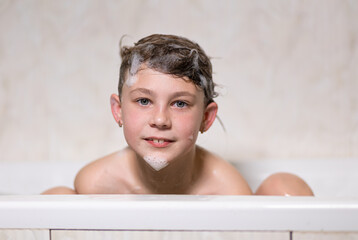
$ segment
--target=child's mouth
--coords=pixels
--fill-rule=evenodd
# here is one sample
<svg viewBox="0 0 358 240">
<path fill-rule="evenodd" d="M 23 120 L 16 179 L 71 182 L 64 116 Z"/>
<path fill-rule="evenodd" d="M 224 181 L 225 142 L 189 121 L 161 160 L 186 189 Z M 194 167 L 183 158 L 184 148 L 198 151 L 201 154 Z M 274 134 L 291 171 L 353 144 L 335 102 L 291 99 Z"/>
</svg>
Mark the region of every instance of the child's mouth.
<svg viewBox="0 0 358 240">
<path fill-rule="evenodd" d="M 145 138 L 146 141 L 153 146 L 158 148 L 165 147 L 166 147 L 175 141 L 172 140 L 163 138 L 157 138 L 151 137 L 149 138 Z"/>
</svg>

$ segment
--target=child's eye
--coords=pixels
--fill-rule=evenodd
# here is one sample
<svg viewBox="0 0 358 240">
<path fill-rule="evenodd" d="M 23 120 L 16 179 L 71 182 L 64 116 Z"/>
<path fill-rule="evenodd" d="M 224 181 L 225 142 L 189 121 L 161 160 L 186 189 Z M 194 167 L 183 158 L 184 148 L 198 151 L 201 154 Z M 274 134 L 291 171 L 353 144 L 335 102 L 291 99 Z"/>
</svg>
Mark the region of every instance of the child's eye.
<svg viewBox="0 0 358 240">
<path fill-rule="evenodd" d="M 187 106 L 188 104 L 185 102 L 181 101 L 177 101 L 174 103 L 174 107 L 175 106 L 179 108 L 183 108 Z"/>
<path fill-rule="evenodd" d="M 150 100 L 145 98 L 141 98 L 143 99 L 138 99 L 137 102 L 141 105 L 145 106 L 149 104 L 150 102 Z"/>
</svg>

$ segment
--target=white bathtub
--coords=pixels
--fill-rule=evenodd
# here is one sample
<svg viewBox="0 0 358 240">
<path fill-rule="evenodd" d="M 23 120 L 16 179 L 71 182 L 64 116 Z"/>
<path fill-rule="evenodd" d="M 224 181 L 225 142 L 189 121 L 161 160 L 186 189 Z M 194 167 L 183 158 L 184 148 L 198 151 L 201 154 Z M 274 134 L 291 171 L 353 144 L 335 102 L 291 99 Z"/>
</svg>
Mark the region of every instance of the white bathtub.
<svg viewBox="0 0 358 240">
<path fill-rule="evenodd" d="M 0 239 L 34 239 L 119 239 L 123 238 L 158 239 L 254 239 L 358 239 L 358 177 L 356 173 L 358 169 L 358 158 L 349 160 L 322 160 L 278 161 L 272 160 L 238 163 L 237 167 L 254 190 L 263 179 L 274 172 L 285 171 L 297 174 L 306 180 L 312 188 L 317 197 L 271 197 L 249 196 L 196 196 L 174 195 L 107 195 L 47 196 L 35 195 L 52 186 L 61 185 L 71 186 L 76 172 L 86 163 L 1 163 L 0 172 L 0 233 Z"/>
</svg>

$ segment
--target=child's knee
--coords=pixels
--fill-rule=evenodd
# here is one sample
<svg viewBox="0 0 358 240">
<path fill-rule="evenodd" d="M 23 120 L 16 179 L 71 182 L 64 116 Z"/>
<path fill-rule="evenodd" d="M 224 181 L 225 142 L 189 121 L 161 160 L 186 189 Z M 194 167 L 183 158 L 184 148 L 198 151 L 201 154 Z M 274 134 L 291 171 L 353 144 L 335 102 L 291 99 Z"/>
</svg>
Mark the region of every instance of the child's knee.
<svg viewBox="0 0 358 240">
<path fill-rule="evenodd" d="M 40 193 L 46 195 L 51 194 L 77 194 L 76 191 L 68 187 L 60 186 L 58 187 L 56 187 L 49 189 L 42 193 Z"/>
<path fill-rule="evenodd" d="M 287 173 L 277 173 L 270 176 L 264 180 L 258 188 L 255 194 L 258 195 L 271 195 L 292 196 L 313 196 L 313 193 L 311 189 L 305 181 L 299 177 L 293 174 Z"/>
</svg>

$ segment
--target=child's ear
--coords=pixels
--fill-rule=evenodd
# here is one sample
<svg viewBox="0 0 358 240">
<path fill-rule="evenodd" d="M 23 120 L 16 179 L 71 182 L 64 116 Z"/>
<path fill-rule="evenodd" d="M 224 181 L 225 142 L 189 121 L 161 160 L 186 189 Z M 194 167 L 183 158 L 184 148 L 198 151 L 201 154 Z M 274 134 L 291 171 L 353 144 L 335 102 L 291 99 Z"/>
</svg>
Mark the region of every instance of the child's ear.
<svg viewBox="0 0 358 240">
<path fill-rule="evenodd" d="M 112 94 L 110 98 L 110 101 L 112 114 L 115 120 L 119 125 L 120 127 L 122 124 L 122 119 L 121 108 L 121 104 L 119 96 L 115 94 Z"/>
<path fill-rule="evenodd" d="M 214 121 L 215 120 L 218 109 L 218 105 L 214 102 L 212 102 L 206 106 L 204 113 L 203 120 L 200 130 L 201 132 L 205 132 L 206 131 L 210 128 Z"/>
</svg>

